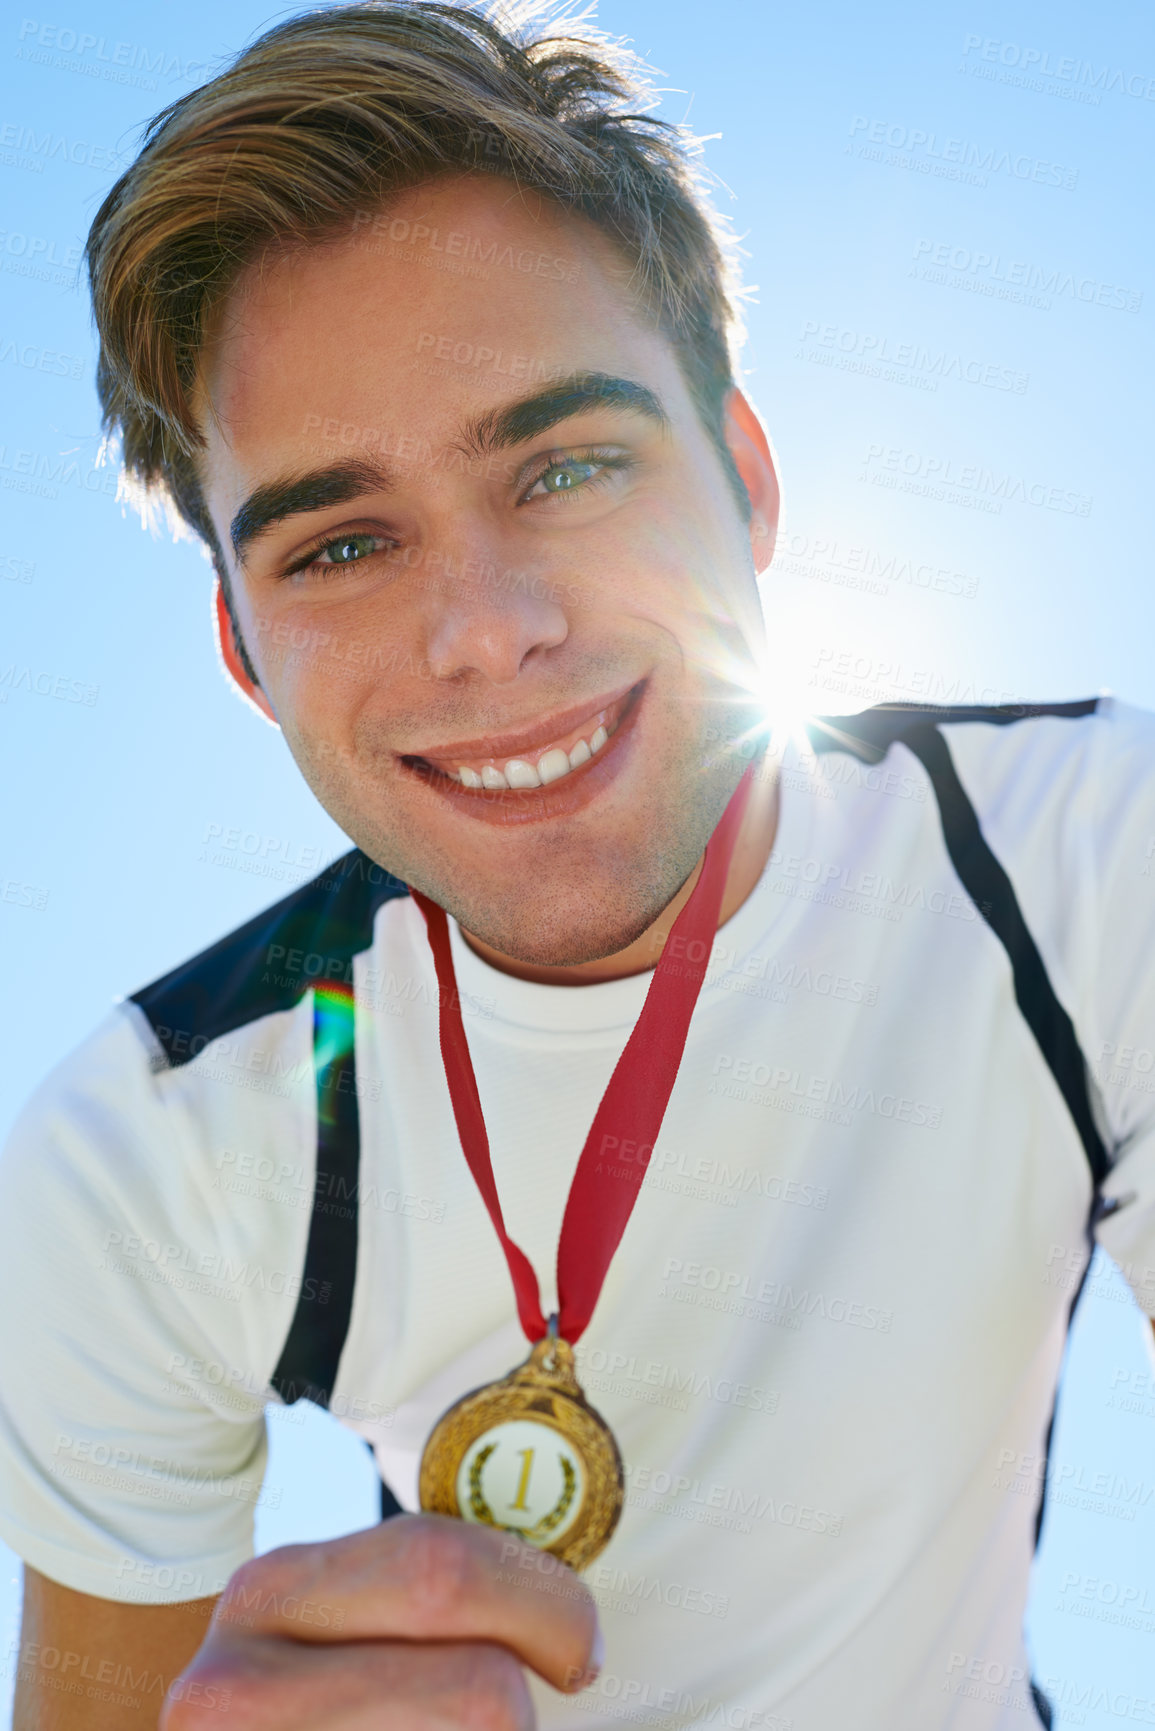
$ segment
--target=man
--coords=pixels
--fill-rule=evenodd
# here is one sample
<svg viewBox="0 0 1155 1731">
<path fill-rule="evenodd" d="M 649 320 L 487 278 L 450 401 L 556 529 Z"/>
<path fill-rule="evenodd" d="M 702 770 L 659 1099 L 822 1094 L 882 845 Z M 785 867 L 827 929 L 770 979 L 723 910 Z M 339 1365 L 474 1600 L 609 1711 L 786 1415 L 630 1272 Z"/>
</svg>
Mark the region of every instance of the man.
<svg viewBox="0 0 1155 1731">
<path fill-rule="evenodd" d="M 1152 1043 L 1152 722 L 1107 700 L 983 711 L 880 710 L 768 749 L 758 574 L 770 564 L 779 503 L 774 459 L 759 420 L 733 383 L 724 256 L 672 135 L 637 115 L 627 71 L 603 46 L 529 41 L 446 5 L 337 8 L 287 23 L 166 114 L 97 217 L 89 245 L 105 404 L 132 478 L 176 506 L 215 559 L 223 662 L 357 847 L 307 888 L 125 1003 L 30 1104 L 3 1165 L 4 1282 L 25 1320 L 5 1331 L 0 1436 L 3 1536 L 27 1561 L 17 1726 L 155 1725 L 173 1726 L 563 1725 L 643 1714 L 654 1723 L 876 1729 L 1049 1723 L 1020 1634 L 1057 1371 L 1091 1224 L 1155 1312 L 1152 1109 L 1120 1070 L 1083 1061 Z M 445 1408 L 526 1353 L 493 1208 L 467 1167 L 445 1017 L 459 1002 L 505 1223 L 551 1316 L 565 1201 L 591 1121 L 645 1000 L 660 1019 L 709 961 L 659 1136 L 607 1132 L 593 1149 L 591 1230 L 627 1184 L 633 1207 L 578 1348 L 578 1371 L 622 1449 L 626 1506 L 587 1583 L 500 1526 L 407 1513 L 350 1538 L 247 1560 L 264 1459 L 264 1400 L 318 1398 L 368 1441 L 404 1509 L 416 1510 L 421 1450 Z M 677 928 L 713 872 L 719 893 L 705 941 Z M 439 907 L 450 913 L 449 960 L 429 947 Z"/>
</svg>

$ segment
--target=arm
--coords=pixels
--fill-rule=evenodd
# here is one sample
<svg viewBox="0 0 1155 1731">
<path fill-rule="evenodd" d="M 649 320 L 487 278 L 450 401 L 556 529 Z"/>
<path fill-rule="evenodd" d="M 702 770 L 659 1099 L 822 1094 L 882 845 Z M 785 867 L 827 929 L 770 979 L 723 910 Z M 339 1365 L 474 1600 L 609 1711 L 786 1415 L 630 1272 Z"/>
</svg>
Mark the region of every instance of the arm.
<svg viewBox="0 0 1155 1731">
<path fill-rule="evenodd" d="M 145 1731 L 156 1731 L 167 1688 L 191 1660 L 205 1638 L 216 1599 L 210 1598 L 164 1606 L 127 1604 L 90 1596 L 54 1583 L 33 1569 L 26 1567 L 13 1731 Z"/>
</svg>

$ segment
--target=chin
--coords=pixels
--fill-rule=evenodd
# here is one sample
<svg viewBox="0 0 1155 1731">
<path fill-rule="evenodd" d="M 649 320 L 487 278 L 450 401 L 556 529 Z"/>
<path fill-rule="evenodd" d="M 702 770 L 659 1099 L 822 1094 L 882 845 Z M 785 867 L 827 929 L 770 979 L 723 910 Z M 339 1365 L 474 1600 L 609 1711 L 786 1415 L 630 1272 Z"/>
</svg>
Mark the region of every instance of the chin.
<svg viewBox="0 0 1155 1731">
<path fill-rule="evenodd" d="M 552 884 L 533 896 L 501 897 L 471 907 L 472 896 L 447 898 L 444 902 L 465 930 L 513 962 L 540 967 L 563 967 L 602 960 L 620 953 L 644 935 L 685 882 L 699 855 L 695 848 L 685 864 L 666 859 L 660 880 L 640 883 L 623 871 L 591 890 L 590 883 Z"/>
<path fill-rule="evenodd" d="M 638 916 L 629 922 L 608 924 L 601 920 L 587 920 L 560 928 L 553 922 L 528 932 L 523 922 L 509 929 L 492 926 L 486 931 L 462 921 L 464 928 L 515 963 L 539 967 L 562 967 L 597 961 L 619 954 L 642 936 L 661 911 L 660 905 L 653 912 Z"/>
</svg>

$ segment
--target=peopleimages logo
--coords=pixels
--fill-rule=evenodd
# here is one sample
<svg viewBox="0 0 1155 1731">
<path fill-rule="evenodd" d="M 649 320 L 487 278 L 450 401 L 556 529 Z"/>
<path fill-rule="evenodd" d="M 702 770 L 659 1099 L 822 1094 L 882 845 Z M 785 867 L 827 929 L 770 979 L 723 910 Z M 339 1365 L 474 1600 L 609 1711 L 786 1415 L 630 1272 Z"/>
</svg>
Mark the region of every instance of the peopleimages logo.
<svg viewBox="0 0 1155 1731">
<path fill-rule="evenodd" d="M 887 164 L 964 181 L 986 187 L 988 175 L 1006 174 L 1011 178 L 1073 191 L 1078 183 L 1079 171 L 1052 161 L 998 147 L 977 144 L 965 139 L 944 137 L 933 131 L 900 123 L 855 116 L 850 124 L 851 143 L 845 152 Z"/>
<path fill-rule="evenodd" d="M 955 459 L 871 443 L 863 459 L 865 478 L 884 480 L 889 477 L 924 484 L 934 497 L 948 487 L 986 498 L 997 509 L 1003 502 L 1016 502 L 1085 517 L 1091 514 L 1093 497 L 1075 490 L 973 463 L 960 463 Z"/>
<path fill-rule="evenodd" d="M 39 64 L 47 64 L 114 82 L 130 84 L 146 89 L 157 89 L 159 79 L 170 81 L 191 79 L 208 71 L 206 62 L 184 59 L 170 50 L 122 41 L 111 42 L 108 38 L 57 23 L 23 18 L 18 30 L 17 58 Z"/>
<path fill-rule="evenodd" d="M 28 343 L 0 335 L 0 363 L 5 362 L 53 376 L 80 379 L 84 374 L 86 363 L 81 357 L 74 356 L 33 343 Z"/>
<path fill-rule="evenodd" d="M 36 172 L 42 172 L 46 161 L 57 161 L 104 170 L 123 170 L 129 166 L 129 159 L 124 153 L 113 147 L 54 133 L 50 129 L 42 132 L 33 125 L 10 121 L 0 124 L 0 152 L 18 153 L 25 160 L 15 165 L 31 167 Z M 6 156 L 2 158 L 10 167 L 15 164 Z"/>
<path fill-rule="evenodd" d="M 901 383 L 911 374 L 926 389 L 937 390 L 939 380 L 951 380 L 1022 395 L 1027 391 L 1030 376 L 1025 371 L 907 340 L 897 340 L 884 333 L 863 331 L 807 319 L 801 329 L 798 342 L 816 346 L 796 349 L 796 357 L 824 363 L 847 363 L 863 375 Z"/>
<path fill-rule="evenodd" d="M 971 292 L 1049 309 L 1054 297 L 1107 309 L 1137 313 L 1144 297 L 1137 287 L 1121 286 L 1061 267 L 1044 266 L 1007 257 L 996 252 L 922 238 L 915 242 L 913 276 L 945 286 L 964 287 Z"/>
<path fill-rule="evenodd" d="M 1129 72 L 1107 64 L 1098 67 L 1077 57 L 1054 55 L 1050 50 L 1003 41 L 971 33 L 966 36 L 963 51 L 964 63 L 973 55 L 977 58 L 965 69 L 972 70 L 982 63 L 1017 72 L 1032 80 L 1050 78 L 1090 92 L 1115 92 L 1138 100 L 1155 101 L 1155 76 L 1148 73 Z"/>
</svg>

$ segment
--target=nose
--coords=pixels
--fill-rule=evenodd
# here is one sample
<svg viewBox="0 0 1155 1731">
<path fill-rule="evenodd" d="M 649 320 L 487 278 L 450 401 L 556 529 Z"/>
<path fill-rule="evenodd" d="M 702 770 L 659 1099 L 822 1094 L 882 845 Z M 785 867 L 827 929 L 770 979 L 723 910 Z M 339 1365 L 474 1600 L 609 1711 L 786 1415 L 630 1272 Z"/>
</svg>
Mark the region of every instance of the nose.
<svg viewBox="0 0 1155 1731">
<path fill-rule="evenodd" d="M 565 642 L 569 627 L 565 612 L 556 599 L 556 589 L 525 571 L 505 570 L 496 565 L 470 560 L 459 568 L 464 573 L 430 585 L 427 606 L 426 657 L 434 677 L 448 680 L 472 674 L 498 685 L 513 682 L 533 659 Z"/>
</svg>

